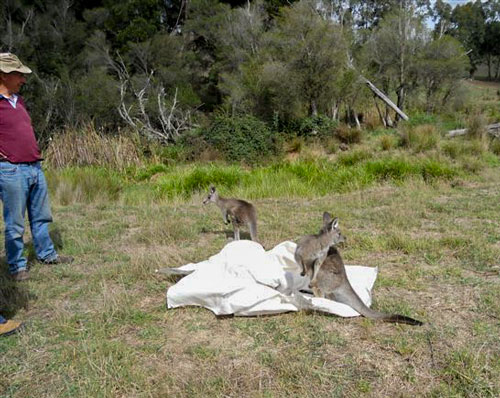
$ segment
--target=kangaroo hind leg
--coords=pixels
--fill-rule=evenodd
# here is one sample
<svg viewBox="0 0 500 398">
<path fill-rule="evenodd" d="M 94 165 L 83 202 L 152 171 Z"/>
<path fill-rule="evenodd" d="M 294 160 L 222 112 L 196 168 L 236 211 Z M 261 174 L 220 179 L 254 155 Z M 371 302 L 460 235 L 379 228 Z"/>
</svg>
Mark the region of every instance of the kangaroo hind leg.
<svg viewBox="0 0 500 398">
<path fill-rule="evenodd" d="M 250 222 L 249 225 L 251 240 L 253 241 L 257 241 L 257 226 L 255 222 Z"/>
<path fill-rule="evenodd" d="M 325 255 L 316 259 L 312 265 L 312 275 L 310 285 L 316 283 L 316 279 L 319 272 L 320 268 L 324 261 L 326 257 L 326 255 Z"/>
<path fill-rule="evenodd" d="M 234 225 L 233 229 L 234 231 L 234 240 L 240 240 L 240 231 L 238 226 Z"/>
</svg>

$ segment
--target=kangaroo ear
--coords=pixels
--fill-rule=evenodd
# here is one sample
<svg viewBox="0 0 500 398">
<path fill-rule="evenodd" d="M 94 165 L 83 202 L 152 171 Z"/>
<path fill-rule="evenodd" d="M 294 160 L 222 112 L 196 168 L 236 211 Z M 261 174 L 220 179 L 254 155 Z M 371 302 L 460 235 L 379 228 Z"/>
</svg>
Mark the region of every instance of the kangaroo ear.
<svg viewBox="0 0 500 398">
<path fill-rule="evenodd" d="M 216 189 L 212 184 L 210 187 L 210 193 L 214 193 L 216 190 Z"/>
<path fill-rule="evenodd" d="M 338 228 L 339 222 L 338 218 L 336 217 L 332 222 L 332 228 L 336 228 L 334 229 Z"/>
<path fill-rule="evenodd" d="M 331 218 L 332 220 L 330 213 L 326 212 L 324 212 L 323 215 L 323 221 L 324 225 L 325 225 L 331 222 Z"/>
</svg>

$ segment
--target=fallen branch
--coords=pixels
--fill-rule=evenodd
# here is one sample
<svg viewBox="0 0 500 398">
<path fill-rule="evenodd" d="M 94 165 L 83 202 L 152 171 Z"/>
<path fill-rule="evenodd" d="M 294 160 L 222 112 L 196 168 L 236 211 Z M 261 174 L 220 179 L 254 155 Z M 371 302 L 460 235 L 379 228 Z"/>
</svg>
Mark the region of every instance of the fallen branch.
<svg viewBox="0 0 500 398">
<path fill-rule="evenodd" d="M 494 123 L 496 124 L 491 124 L 485 127 L 487 133 L 495 137 L 500 138 L 500 123 Z M 466 129 L 461 129 L 451 130 L 447 132 L 446 137 L 453 137 L 458 136 L 465 135 L 468 133 L 468 129 L 464 128 Z"/>
<path fill-rule="evenodd" d="M 368 86 L 376 96 L 377 96 L 396 112 L 403 120 L 408 121 L 409 117 L 395 104 L 381 91 L 372 83 L 367 79 L 365 77 L 361 76 L 363 80 Z"/>
</svg>

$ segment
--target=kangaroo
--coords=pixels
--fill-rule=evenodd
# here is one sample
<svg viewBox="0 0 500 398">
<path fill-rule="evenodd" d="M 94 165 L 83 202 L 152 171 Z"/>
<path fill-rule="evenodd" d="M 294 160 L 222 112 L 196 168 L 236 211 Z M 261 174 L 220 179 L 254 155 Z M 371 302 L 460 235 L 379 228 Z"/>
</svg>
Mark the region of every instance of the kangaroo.
<svg viewBox="0 0 500 398">
<path fill-rule="evenodd" d="M 327 255 L 329 247 L 345 241 L 344 237 L 341 233 L 338 227 L 338 218 L 332 219 L 331 215 L 327 212 L 324 212 L 323 217 L 323 226 L 318 234 L 312 235 L 306 235 L 299 240 L 294 256 L 296 261 L 302 268 L 301 275 L 304 276 L 309 273 L 311 277 L 311 283 L 315 281 L 321 266 Z"/>
<path fill-rule="evenodd" d="M 253 241 L 257 241 L 257 215 L 255 207 L 250 203 L 246 201 L 238 199 L 228 199 L 220 197 L 214 186 L 212 185 L 209 190 L 208 196 L 204 199 L 203 204 L 207 204 L 211 202 L 215 203 L 220 209 L 222 213 L 224 223 L 227 225 L 232 222 L 235 240 L 240 240 L 240 234 L 239 230 L 242 225 L 248 224 L 250 232 L 251 238 Z"/>
<path fill-rule="evenodd" d="M 316 297 L 324 297 L 348 305 L 362 315 L 368 318 L 382 320 L 386 322 L 401 323 L 421 326 L 423 322 L 402 315 L 381 313 L 366 306 L 353 289 L 348 279 L 343 261 L 338 249 L 332 246 L 328 251 L 327 256 L 318 273 L 315 281 L 310 283 L 310 285 Z"/>
</svg>

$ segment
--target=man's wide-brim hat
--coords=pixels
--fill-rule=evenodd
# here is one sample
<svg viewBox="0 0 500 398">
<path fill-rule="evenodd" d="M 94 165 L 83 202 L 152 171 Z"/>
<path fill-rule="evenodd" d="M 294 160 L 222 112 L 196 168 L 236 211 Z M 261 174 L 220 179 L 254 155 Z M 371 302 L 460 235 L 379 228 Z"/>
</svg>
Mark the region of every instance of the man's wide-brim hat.
<svg viewBox="0 0 500 398">
<path fill-rule="evenodd" d="M 6 73 L 17 72 L 25 74 L 33 73 L 31 69 L 24 65 L 22 63 L 17 56 L 11 53 L 0 53 L 0 71 Z"/>
</svg>

